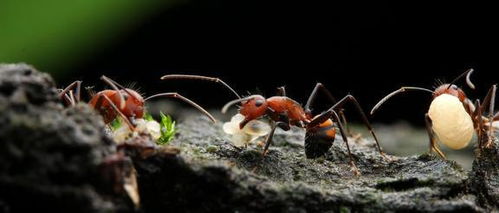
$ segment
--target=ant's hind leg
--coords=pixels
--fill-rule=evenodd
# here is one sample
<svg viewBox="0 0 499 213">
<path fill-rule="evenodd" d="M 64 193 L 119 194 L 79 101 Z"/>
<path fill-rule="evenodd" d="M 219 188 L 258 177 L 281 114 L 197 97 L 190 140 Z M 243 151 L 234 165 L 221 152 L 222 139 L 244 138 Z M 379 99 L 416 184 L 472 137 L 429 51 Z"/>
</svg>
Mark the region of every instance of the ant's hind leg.
<svg viewBox="0 0 499 213">
<path fill-rule="evenodd" d="M 434 133 L 432 129 L 432 123 L 430 118 L 428 114 L 425 114 L 425 118 L 426 128 L 428 134 L 429 140 L 429 153 L 432 153 L 430 152 L 435 151 L 441 158 L 446 159 L 445 155 L 444 154 L 438 147 L 436 144 L 435 139 Z"/>
<path fill-rule="evenodd" d="M 367 128 L 371 134 L 375 141 L 378 150 L 381 156 L 386 159 L 389 159 L 382 150 L 377 137 L 368 119 L 363 110 L 358 102 L 355 97 L 349 94 L 343 98 L 334 105 L 327 111 L 320 116 L 322 116 L 337 109 L 340 109 L 346 102 L 350 102 L 354 105 L 362 120 L 364 124 Z"/>
<path fill-rule="evenodd" d="M 350 159 L 350 163 L 352 170 L 356 176 L 361 175 L 360 171 L 359 170 L 356 165 L 351 152 L 349 145 L 348 139 L 343 126 L 340 121 L 340 119 L 337 113 L 333 111 L 332 112 L 333 119 L 337 121 L 339 130 L 340 130 L 341 135 L 347 147 L 348 153 Z"/>
<path fill-rule="evenodd" d="M 311 113 L 311 107 L 314 103 L 318 95 L 319 91 L 323 91 L 322 92 L 332 104 L 336 104 L 337 100 L 327 88 L 321 83 L 317 83 L 309 97 L 304 108 L 307 113 Z M 344 109 L 339 107 L 338 112 L 340 118 L 342 119 L 337 122 L 342 122 L 349 136 L 353 136 L 353 134 L 348 125 L 347 120 L 344 113 Z"/>
</svg>

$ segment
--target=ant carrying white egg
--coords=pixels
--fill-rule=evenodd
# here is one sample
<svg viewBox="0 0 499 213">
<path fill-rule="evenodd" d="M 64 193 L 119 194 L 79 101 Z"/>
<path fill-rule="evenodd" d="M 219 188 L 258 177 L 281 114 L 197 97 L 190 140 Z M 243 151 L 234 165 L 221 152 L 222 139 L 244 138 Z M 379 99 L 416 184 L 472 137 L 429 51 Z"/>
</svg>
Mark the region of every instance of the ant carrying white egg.
<svg viewBox="0 0 499 213">
<path fill-rule="evenodd" d="M 445 145 L 452 149 L 461 149 L 468 146 L 475 131 L 477 135 L 479 148 L 489 147 L 494 137 L 494 130 L 499 118 L 499 113 L 494 115 L 495 96 L 497 85 L 493 85 L 488 92 L 482 104 L 478 99 L 473 103 L 459 87 L 453 84 L 466 75 L 467 85 L 474 90 L 475 87 L 469 78 L 474 69 L 469 69 L 448 84 L 442 84 L 433 91 L 425 88 L 417 87 L 403 87 L 387 95 L 376 104 L 371 111 L 371 115 L 385 102 L 394 95 L 407 91 L 411 91 L 415 90 L 428 92 L 432 94 L 433 99 L 425 116 L 426 126 L 429 137 L 430 151 L 436 151 L 442 158 L 446 158 L 444 154 L 438 147 L 435 141 L 436 138 Z M 487 117 L 483 116 L 483 112 L 487 110 L 487 105 L 489 112 Z M 484 145 L 485 137 L 488 138 Z"/>
</svg>

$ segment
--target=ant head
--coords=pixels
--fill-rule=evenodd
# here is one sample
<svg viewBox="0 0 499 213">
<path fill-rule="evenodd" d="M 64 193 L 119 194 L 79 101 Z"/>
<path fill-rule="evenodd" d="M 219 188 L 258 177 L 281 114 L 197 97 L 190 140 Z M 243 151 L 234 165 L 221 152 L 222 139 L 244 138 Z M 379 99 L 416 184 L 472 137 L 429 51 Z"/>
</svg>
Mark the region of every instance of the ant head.
<svg viewBox="0 0 499 213">
<path fill-rule="evenodd" d="M 443 94 L 447 94 L 452 95 L 458 98 L 462 102 L 467 98 L 465 94 L 462 89 L 460 89 L 457 85 L 453 84 L 458 81 L 460 79 L 464 77 L 465 77 L 467 85 L 472 89 L 475 89 L 475 85 L 471 82 L 470 77 L 474 70 L 473 69 L 469 69 L 454 79 L 451 83 L 445 84 L 443 84 L 436 88 L 434 92 L 433 93 L 433 98 L 437 97 Z"/>
<path fill-rule="evenodd" d="M 466 98 L 466 96 L 463 90 L 457 86 L 453 84 L 443 84 L 435 89 L 433 93 L 433 98 L 435 98 L 443 94 L 448 94 L 456 97 L 459 98 L 460 101 L 464 101 Z"/>
<path fill-rule="evenodd" d="M 134 90 L 130 89 L 122 89 L 124 90 L 120 90 L 120 91 L 124 98 L 126 103 L 124 109 L 122 110 L 123 114 L 124 114 L 128 117 L 142 118 L 144 114 L 144 99 L 139 93 Z"/>
<path fill-rule="evenodd" d="M 239 113 L 243 115 L 246 118 L 240 123 L 240 127 L 241 129 L 250 121 L 256 119 L 266 114 L 268 105 L 266 100 L 263 96 L 259 95 L 252 95 L 250 96 L 245 98 L 237 99 L 227 103 L 222 109 L 222 113 L 225 113 L 229 108 L 231 106 L 238 103 L 242 103 L 240 108 Z"/>
<path fill-rule="evenodd" d="M 245 120 L 249 121 L 260 117 L 267 113 L 267 102 L 265 98 L 263 96 L 259 95 L 254 95 L 249 97 L 252 97 L 246 101 L 242 103 L 240 110 L 240 114 L 244 115 L 245 116 Z M 243 125 L 242 124 L 241 128 L 245 126 Z"/>
</svg>

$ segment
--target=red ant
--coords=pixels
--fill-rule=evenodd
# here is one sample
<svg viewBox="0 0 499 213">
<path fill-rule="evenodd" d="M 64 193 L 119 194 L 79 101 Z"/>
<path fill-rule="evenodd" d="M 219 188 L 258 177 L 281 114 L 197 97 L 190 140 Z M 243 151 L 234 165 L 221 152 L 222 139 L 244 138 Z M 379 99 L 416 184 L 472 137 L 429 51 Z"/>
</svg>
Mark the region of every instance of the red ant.
<svg viewBox="0 0 499 213">
<path fill-rule="evenodd" d="M 144 105 L 147 100 L 157 97 L 166 97 L 177 98 L 193 106 L 210 118 L 215 123 L 215 118 L 199 105 L 175 92 L 155 94 L 144 99 L 139 93 L 132 89 L 124 87 L 106 76 L 102 76 L 101 79 L 107 84 L 111 86 L 112 90 L 107 89 L 96 93 L 91 94 L 92 97 L 88 104 L 99 112 L 103 117 L 104 122 L 107 124 L 114 120 L 119 115 L 133 131 L 134 129 L 134 119 L 138 119 L 143 118 L 145 109 Z M 59 93 L 59 97 L 64 100 L 70 105 L 74 105 L 80 101 L 80 93 L 81 81 L 75 81 Z"/>
<path fill-rule="evenodd" d="M 276 128 L 279 127 L 287 132 L 291 126 L 295 126 L 306 129 L 305 146 L 305 153 L 307 158 L 316 158 L 325 154 L 333 144 L 336 134 L 335 122 L 336 122 L 347 148 L 350 159 L 350 163 L 355 173 L 359 174 L 350 150 L 348 139 L 339 115 L 335 110 L 340 110 L 345 103 L 350 102 L 354 104 L 364 123 L 372 135 L 376 142 L 378 151 L 384 156 L 375 134 L 365 114 L 356 99 L 351 95 L 346 96 L 337 102 L 332 95 L 321 83 L 317 83 L 308 100 L 304 108 L 297 102 L 286 96 L 286 92 L 284 87 L 278 88 L 278 95 L 266 99 L 260 95 L 253 95 L 243 98 L 229 86 L 224 82 L 218 78 L 194 75 L 166 75 L 161 78 L 162 80 L 175 79 L 188 79 L 205 80 L 220 83 L 232 91 L 237 97 L 237 99 L 229 102 L 223 107 L 222 112 L 225 113 L 232 105 L 241 103 L 239 113 L 246 117 L 239 125 L 241 129 L 250 121 L 265 116 L 270 117 L 272 129 L 266 139 L 263 154 L 265 155 L 271 143 Z M 316 116 L 312 114 L 311 106 L 318 94 L 319 90 L 327 95 L 334 105 L 327 110 Z"/>
<path fill-rule="evenodd" d="M 469 87 L 473 89 L 475 88 L 470 79 L 473 69 L 469 69 L 456 78 L 449 84 L 442 84 L 433 91 L 425 88 L 415 87 L 403 87 L 389 94 L 378 102 L 371 111 L 371 115 L 385 102 L 390 98 L 395 95 L 402 92 L 415 90 L 428 92 L 432 94 L 433 98 L 428 111 L 425 115 L 426 127 L 429 138 L 430 154 L 433 150 L 445 159 L 445 156 L 435 142 L 435 134 L 441 142 L 452 149 L 460 149 L 466 147 L 472 139 L 473 131 L 477 132 L 479 147 L 484 148 L 482 143 L 484 134 L 488 136 L 488 141 L 486 146 L 490 145 L 493 135 L 493 122 L 499 120 L 499 113 L 494 116 L 495 95 L 497 86 L 493 85 L 489 90 L 482 105 L 477 98 L 475 105 L 472 102 L 460 88 L 454 84 L 457 81 L 466 75 L 466 81 Z M 485 111 L 486 104 L 490 105 L 488 118 L 484 118 L 481 113 Z M 485 124 L 484 120 L 490 122 L 488 128 Z M 487 127 L 489 131 L 487 135 Z"/>
</svg>

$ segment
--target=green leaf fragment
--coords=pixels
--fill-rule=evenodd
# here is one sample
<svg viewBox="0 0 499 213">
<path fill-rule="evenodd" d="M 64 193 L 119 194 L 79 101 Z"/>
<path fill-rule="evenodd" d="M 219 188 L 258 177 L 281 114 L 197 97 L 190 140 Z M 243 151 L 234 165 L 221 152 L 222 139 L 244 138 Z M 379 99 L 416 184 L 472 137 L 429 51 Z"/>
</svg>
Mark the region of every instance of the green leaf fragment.
<svg viewBox="0 0 499 213">
<path fill-rule="evenodd" d="M 122 126 L 122 121 L 118 116 L 117 118 L 113 120 L 110 124 L 112 131 L 116 131 L 118 129 Z"/>
<path fill-rule="evenodd" d="M 172 140 L 174 136 L 176 131 L 175 126 L 175 121 L 168 115 L 169 116 L 162 114 L 164 113 L 160 112 L 161 122 L 160 120 L 161 136 L 158 140 L 158 144 L 163 145 L 163 144 L 167 144 Z"/>
<path fill-rule="evenodd" d="M 157 144 L 158 144 L 162 145 L 167 144 L 173 139 L 176 132 L 175 126 L 175 122 L 171 117 L 171 116 L 163 114 L 164 113 L 160 112 L 160 118 L 161 116 L 160 125 L 160 131 L 161 135 L 159 139 L 157 140 Z M 112 131 L 115 131 L 121 127 L 122 127 L 123 123 L 122 119 L 118 118 L 114 119 L 110 124 Z M 155 119 L 150 114 L 146 112 L 143 117 L 144 120 L 149 121 L 155 121 Z"/>
</svg>

